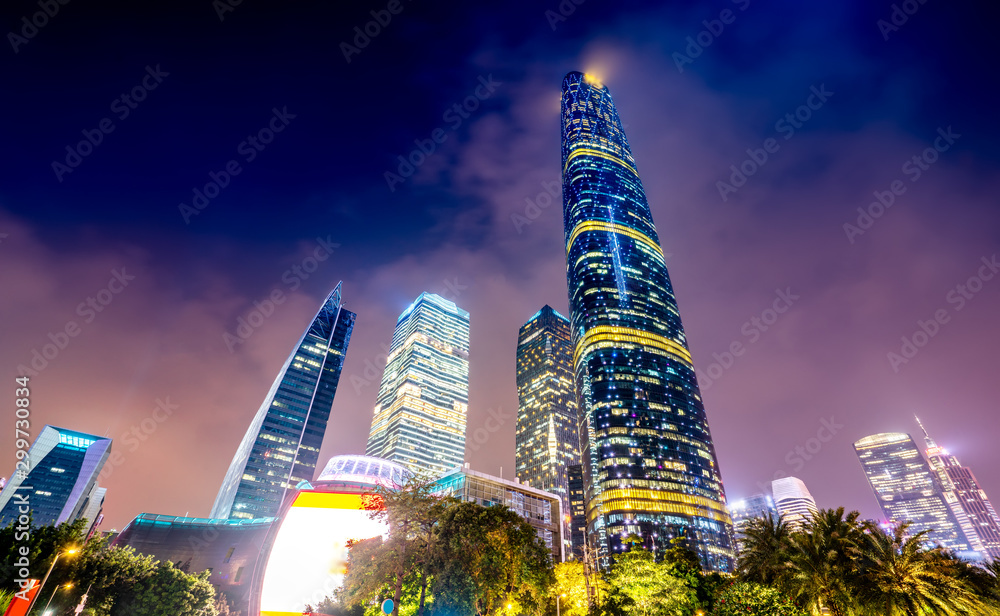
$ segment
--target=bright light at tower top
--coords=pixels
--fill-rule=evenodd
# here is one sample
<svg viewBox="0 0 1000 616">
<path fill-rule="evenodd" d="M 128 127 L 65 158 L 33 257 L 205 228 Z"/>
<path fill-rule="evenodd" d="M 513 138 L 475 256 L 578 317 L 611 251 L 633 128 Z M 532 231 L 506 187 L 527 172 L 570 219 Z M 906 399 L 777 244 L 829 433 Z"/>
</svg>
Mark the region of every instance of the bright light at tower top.
<svg viewBox="0 0 1000 616">
<path fill-rule="evenodd" d="M 584 80 L 589 84 L 598 87 L 604 87 L 599 77 L 593 73 L 587 71 L 584 75 Z"/>
</svg>

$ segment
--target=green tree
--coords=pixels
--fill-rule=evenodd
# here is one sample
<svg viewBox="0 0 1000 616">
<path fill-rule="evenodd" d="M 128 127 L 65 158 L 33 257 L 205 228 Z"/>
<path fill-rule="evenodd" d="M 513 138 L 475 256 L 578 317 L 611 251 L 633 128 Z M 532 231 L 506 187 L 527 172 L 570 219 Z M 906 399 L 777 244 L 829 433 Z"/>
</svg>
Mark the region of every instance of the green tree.
<svg viewBox="0 0 1000 616">
<path fill-rule="evenodd" d="M 826 608 L 833 616 L 845 616 L 851 613 L 854 600 L 849 584 L 863 534 L 858 519 L 860 515 L 856 510 L 848 513 L 842 508 L 821 510 L 807 522 L 801 532 L 793 533 L 792 546 L 788 556 L 788 579 L 779 581 L 789 592 L 794 599 L 819 614 Z"/>
<path fill-rule="evenodd" d="M 434 483 L 426 478 L 416 477 L 397 487 L 378 487 L 373 494 L 371 512 L 373 518 L 384 521 L 389 527 L 388 538 L 384 540 L 380 537 L 352 544 L 344 596 L 347 605 L 360 605 L 384 598 L 387 593 L 394 601 L 393 616 L 397 616 L 408 597 L 404 597 L 404 590 L 415 583 L 418 590 L 414 612 L 423 614 L 427 596 L 427 589 L 434 572 L 434 564 L 439 560 L 436 528 L 439 520 L 447 509 L 455 505 L 457 500 L 436 495 Z"/>
<path fill-rule="evenodd" d="M 48 569 L 57 553 L 64 552 L 68 549 L 79 549 L 83 546 L 85 520 L 80 520 L 73 523 L 64 523 L 57 526 L 43 526 L 32 529 L 27 537 L 19 537 L 14 523 L 0 530 L 0 555 L 4 555 L 0 564 L 0 590 L 16 591 L 21 590 L 14 580 L 18 579 L 16 561 L 20 554 L 20 548 L 25 547 L 29 550 L 27 557 L 31 565 L 32 576 L 40 579 Z M 68 573 L 78 556 L 65 555 L 60 557 L 46 585 L 57 585 L 69 582 Z"/>
<path fill-rule="evenodd" d="M 617 557 L 608 575 L 607 581 L 614 590 L 615 596 L 611 601 L 616 601 L 621 610 L 629 616 L 680 615 L 690 613 L 697 604 L 697 598 L 694 590 L 685 579 L 672 575 L 673 567 L 667 564 L 655 562 L 653 554 L 645 549 L 635 548 Z"/>
<path fill-rule="evenodd" d="M 963 570 L 968 567 L 940 548 L 925 549 L 927 530 L 907 537 L 908 524 L 901 524 L 888 533 L 869 523 L 863 536 L 859 568 L 853 589 L 862 614 L 884 616 L 922 616 L 926 614 L 939 614 L 943 616 L 974 615 L 981 616 L 999 613 L 987 597 L 978 596 Z"/>
<path fill-rule="evenodd" d="M 111 611 L 111 616 L 217 616 L 216 605 L 216 591 L 208 580 L 209 575 L 208 571 L 195 575 L 190 575 L 175 567 L 172 562 L 158 563 L 154 571 L 139 582 L 129 596 L 116 600 Z"/>
<path fill-rule="evenodd" d="M 572 560 L 555 564 L 554 569 L 555 582 L 552 591 L 554 603 L 554 596 L 560 596 L 560 611 L 563 616 L 587 616 L 589 609 L 589 604 L 587 590 L 587 582 L 583 562 Z M 590 583 L 598 585 L 597 596 L 607 596 L 609 586 L 598 576 L 593 576 Z"/>
<path fill-rule="evenodd" d="M 750 519 L 742 532 L 743 547 L 740 551 L 737 563 L 737 573 L 741 580 L 768 585 L 775 583 L 787 574 L 787 563 L 791 546 L 792 529 L 783 519 L 768 514 L 767 516 Z"/>
<path fill-rule="evenodd" d="M 514 613 L 541 613 L 545 608 L 554 576 L 549 551 L 539 538 L 535 529 L 518 514 L 502 505 L 487 507 L 465 502 L 448 509 L 440 522 L 439 537 L 441 550 L 439 571 L 434 580 L 435 603 L 446 610 L 481 616 L 492 616 L 508 610 Z"/>
<path fill-rule="evenodd" d="M 735 582 L 721 592 L 715 602 L 713 616 L 807 616 L 806 612 L 797 606 L 786 596 L 775 588 L 759 584 L 747 582 Z"/>
</svg>

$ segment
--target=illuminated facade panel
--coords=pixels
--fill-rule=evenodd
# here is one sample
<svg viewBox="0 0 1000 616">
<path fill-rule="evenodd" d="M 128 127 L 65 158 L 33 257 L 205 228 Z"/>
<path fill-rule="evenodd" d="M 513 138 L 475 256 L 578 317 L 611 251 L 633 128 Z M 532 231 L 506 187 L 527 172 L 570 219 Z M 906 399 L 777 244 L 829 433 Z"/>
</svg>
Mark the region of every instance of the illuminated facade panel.
<svg viewBox="0 0 1000 616">
<path fill-rule="evenodd" d="M 904 433 L 883 433 L 866 437 L 854 443 L 855 450 L 885 517 L 892 523 L 911 522 L 910 533 L 929 531 L 927 538 L 930 542 L 958 551 L 969 551 L 970 547 L 958 522 L 946 502 L 944 490 L 910 436 Z"/>
<path fill-rule="evenodd" d="M 803 481 L 794 477 L 785 477 L 772 481 L 772 489 L 775 507 L 779 515 L 794 529 L 800 529 L 818 513 L 818 509 L 814 499 Z"/>
<path fill-rule="evenodd" d="M 516 423 L 515 444 L 516 476 L 522 483 L 559 495 L 563 503 L 564 537 L 570 542 L 569 522 L 570 508 L 568 466 L 580 464 L 580 442 L 578 428 L 579 421 L 572 364 L 573 349 L 568 319 L 546 305 L 520 328 L 516 356 L 516 377 L 519 405 Z"/>
<path fill-rule="evenodd" d="M 983 553 L 991 559 L 1000 558 L 1000 519 L 986 494 L 972 472 L 970 468 L 962 466 L 956 457 L 935 443 L 918 419 L 917 421 L 924 433 L 929 463 L 947 493 L 951 492 L 952 498 L 948 500 L 973 550 Z"/>
<path fill-rule="evenodd" d="M 562 147 L 564 220 L 571 329 L 574 346 L 574 370 L 582 420 L 583 462 L 587 496 L 588 533 L 603 566 L 625 548 L 622 541 L 629 533 L 637 533 L 654 549 L 664 549 L 671 538 L 683 535 L 706 569 L 731 572 L 734 562 L 731 521 L 712 439 L 665 260 L 630 147 L 608 89 L 594 79 L 574 71 L 565 77 L 562 87 Z"/>
<path fill-rule="evenodd" d="M 25 462 L 29 470 L 25 474 L 21 465 L 15 471 L 0 493 L 0 529 L 18 520 L 25 500 L 35 527 L 54 525 L 86 518 L 88 531 L 99 517 L 106 490 L 98 486 L 99 475 L 110 454 L 112 439 L 46 425 L 32 444 Z"/>
<path fill-rule="evenodd" d="M 328 297 L 284 364 L 253 420 L 239 447 L 222 484 L 211 513 L 211 518 L 253 519 L 276 516 L 287 490 L 313 478 L 356 316 L 341 306 L 341 286 L 339 283 Z"/>
<path fill-rule="evenodd" d="M 385 370 L 383 374 L 365 454 L 390 460 L 418 473 L 440 473 L 462 464 L 465 451 L 468 395 L 469 313 L 436 294 L 422 293 L 398 318 Z"/>
</svg>

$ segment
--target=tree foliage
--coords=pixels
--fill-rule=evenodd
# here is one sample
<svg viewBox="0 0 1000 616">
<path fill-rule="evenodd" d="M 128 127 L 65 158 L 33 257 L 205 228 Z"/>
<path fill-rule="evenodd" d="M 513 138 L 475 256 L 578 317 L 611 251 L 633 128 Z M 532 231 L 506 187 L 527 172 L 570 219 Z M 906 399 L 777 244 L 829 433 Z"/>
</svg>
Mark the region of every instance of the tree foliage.
<svg viewBox="0 0 1000 616">
<path fill-rule="evenodd" d="M 686 580 L 675 575 L 676 567 L 675 563 L 656 562 L 652 553 L 642 548 L 634 548 L 628 552 L 618 556 L 607 577 L 607 581 L 613 590 L 612 600 L 627 616 L 651 616 L 682 615 L 688 613 L 697 603 L 696 591 Z"/>
<path fill-rule="evenodd" d="M 715 602 L 714 616 L 807 616 L 806 612 L 795 604 L 786 596 L 775 588 L 751 582 L 738 582 L 730 585 L 721 592 Z"/>
</svg>

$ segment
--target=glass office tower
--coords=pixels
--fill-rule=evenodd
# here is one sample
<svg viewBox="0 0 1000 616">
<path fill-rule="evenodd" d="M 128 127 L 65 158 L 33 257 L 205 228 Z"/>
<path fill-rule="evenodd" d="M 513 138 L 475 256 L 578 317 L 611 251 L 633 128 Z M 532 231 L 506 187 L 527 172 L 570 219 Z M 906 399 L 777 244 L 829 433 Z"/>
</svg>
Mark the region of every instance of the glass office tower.
<svg viewBox="0 0 1000 616">
<path fill-rule="evenodd" d="M 690 354 L 664 258 L 632 153 L 608 89 L 583 73 L 570 72 L 562 83 L 562 144 L 564 223 L 575 377 L 584 421 L 585 450 L 583 456 L 588 495 L 588 529 L 603 563 L 624 548 L 621 540 L 631 532 L 642 536 L 648 547 L 661 548 L 673 537 L 683 535 L 706 569 L 728 571 L 733 567 L 732 527 L 717 461 Z"/>
<path fill-rule="evenodd" d="M 940 446 L 931 438 L 918 418 L 917 422 L 924 434 L 929 463 L 946 491 L 953 494 L 954 503 L 958 505 L 956 516 L 973 550 L 983 553 L 991 559 L 1000 558 L 1000 519 L 986 494 L 975 477 L 970 468 L 962 466 L 956 457 Z"/>
<path fill-rule="evenodd" d="M 468 400 L 469 313 L 436 294 L 422 293 L 398 318 L 378 396 L 366 450 L 367 455 L 391 460 L 421 474 L 438 474 L 461 465 L 464 459 Z"/>
<path fill-rule="evenodd" d="M 775 506 L 779 515 L 794 529 L 800 529 L 818 513 L 818 508 L 811 494 L 803 481 L 795 477 L 784 477 L 772 481 L 772 490 Z"/>
<path fill-rule="evenodd" d="M 340 283 L 328 296 L 277 376 L 244 437 L 229 468 L 211 513 L 211 518 L 250 519 L 276 516 L 287 489 L 295 487 L 299 482 L 312 480 L 347 350 L 356 315 L 342 307 Z"/>
<path fill-rule="evenodd" d="M 89 530 L 100 514 L 106 490 L 98 486 L 99 475 L 109 456 L 112 441 L 108 438 L 46 425 L 41 431 L 29 450 L 27 461 L 30 470 L 26 473 L 21 470 L 15 471 L 0 493 L 0 528 L 5 527 L 17 520 L 23 507 L 29 508 L 33 526 L 56 525 L 85 518 Z"/>
<path fill-rule="evenodd" d="M 559 495 L 563 503 L 564 538 L 570 542 L 569 517 L 571 513 L 567 467 L 580 464 L 579 422 L 572 365 L 573 349 L 568 319 L 546 305 L 520 328 L 516 353 L 516 380 L 519 402 L 516 424 L 515 445 L 516 476 L 522 483 Z"/>
<path fill-rule="evenodd" d="M 960 526 L 946 502 L 943 489 L 910 436 L 903 433 L 882 433 L 862 438 L 853 445 L 885 517 L 892 523 L 911 522 L 909 533 L 928 531 L 927 541 L 958 551 L 968 551 L 970 547 Z"/>
</svg>

